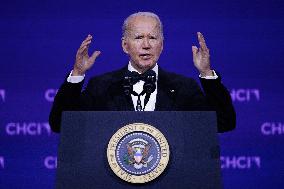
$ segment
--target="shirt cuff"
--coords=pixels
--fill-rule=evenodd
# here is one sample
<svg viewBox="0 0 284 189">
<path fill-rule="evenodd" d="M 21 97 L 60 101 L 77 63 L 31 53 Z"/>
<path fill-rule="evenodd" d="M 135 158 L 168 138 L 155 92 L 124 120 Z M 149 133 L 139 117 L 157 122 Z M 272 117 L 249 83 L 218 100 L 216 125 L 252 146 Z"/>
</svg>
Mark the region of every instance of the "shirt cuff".
<svg viewBox="0 0 284 189">
<path fill-rule="evenodd" d="M 67 79 L 67 82 L 72 83 L 79 83 L 84 80 L 85 74 L 82 76 L 72 76 L 72 74 L 73 70 L 72 70 L 69 75 Z"/>
<path fill-rule="evenodd" d="M 199 77 L 205 79 L 217 79 L 218 77 L 218 76 L 214 70 L 212 70 L 213 72 L 213 76 L 201 76 L 201 74 L 199 74 Z"/>
</svg>

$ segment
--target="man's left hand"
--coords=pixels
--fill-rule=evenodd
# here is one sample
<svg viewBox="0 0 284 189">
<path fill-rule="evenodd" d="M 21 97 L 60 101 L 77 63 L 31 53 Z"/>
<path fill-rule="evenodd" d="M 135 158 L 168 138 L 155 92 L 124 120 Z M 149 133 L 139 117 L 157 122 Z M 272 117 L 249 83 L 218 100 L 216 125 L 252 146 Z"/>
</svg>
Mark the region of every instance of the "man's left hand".
<svg viewBox="0 0 284 189">
<path fill-rule="evenodd" d="M 198 70 L 200 72 L 201 76 L 213 76 L 213 71 L 211 70 L 210 63 L 210 57 L 209 50 L 206 45 L 205 40 L 203 36 L 200 32 L 197 32 L 198 39 L 200 47 L 201 48 L 195 47 L 197 46 L 192 46 L 193 60 L 195 66 Z"/>
</svg>

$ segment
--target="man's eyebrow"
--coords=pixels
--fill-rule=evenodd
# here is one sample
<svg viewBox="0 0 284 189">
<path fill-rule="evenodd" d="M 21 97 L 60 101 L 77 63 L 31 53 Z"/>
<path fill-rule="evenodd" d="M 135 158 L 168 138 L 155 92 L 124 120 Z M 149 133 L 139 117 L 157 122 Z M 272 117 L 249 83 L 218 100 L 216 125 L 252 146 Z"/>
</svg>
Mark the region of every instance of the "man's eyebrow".
<svg viewBox="0 0 284 189">
<path fill-rule="evenodd" d="M 135 33 L 134 36 L 143 36 L 143 34 L 141 33 Z"/>
</svg>

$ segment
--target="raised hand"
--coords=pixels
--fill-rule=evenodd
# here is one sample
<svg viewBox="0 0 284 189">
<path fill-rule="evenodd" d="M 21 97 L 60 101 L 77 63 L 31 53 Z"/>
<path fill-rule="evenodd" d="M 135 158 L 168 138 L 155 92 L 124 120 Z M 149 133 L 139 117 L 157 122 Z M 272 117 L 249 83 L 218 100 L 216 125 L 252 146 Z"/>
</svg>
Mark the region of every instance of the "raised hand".
<svg viewBox="0 0 284 189">
<path fill-rule="evenodd" d="M 205 40 L 203 36 L 200 32 L 197 32 L 198 39 L 200 47 L 201 48 L 195 47 L 197 46 L 192 46 L 193 60 L 195 66 L 198 70 L 200 72 L 201 76 L 213 76 L 213 73 L 210 66 L 210 57 L 209 50 L 206 45 Z"/>
<path fill-rule="evenodd" d="M 89 34 L 85 40 L 82 43 L 76 54 L 76 58 L 72 74 L 72 76 L 80 76 L 84 75 L 86 71 L 90 69 L 94 63 L 96 59 L 100 54 L 101 53 L 100 51 L 96 51 L 90 56 L 89 57 L 88 52 L 89 45 L 90 45 L 92 40 L 92 36 Z"/>
</svg>

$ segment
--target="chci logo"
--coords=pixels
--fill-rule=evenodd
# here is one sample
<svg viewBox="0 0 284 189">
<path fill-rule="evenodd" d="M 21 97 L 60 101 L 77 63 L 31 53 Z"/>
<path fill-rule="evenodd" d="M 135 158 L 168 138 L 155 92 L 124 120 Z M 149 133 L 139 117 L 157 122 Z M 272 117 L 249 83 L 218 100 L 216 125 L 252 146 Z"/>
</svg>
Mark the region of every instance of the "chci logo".
<svg viewBox="0 0 284 189">
<path fill-rule="evenodd" d="M 109 142 L 107 152 L 107 156 L 109 164 L 114 173 L 119 177 L 124 180 L 131 183 L 145 183 L 150 181 L 158 177 L 165 169 L 168 163 L 170 154 L 168 142 L 164 136 L 159 130 L 152 126 L 147 124 L 141 123 L 134 123 L 125 126 L 119 129 L 112 137 Z"/>
</svg>

